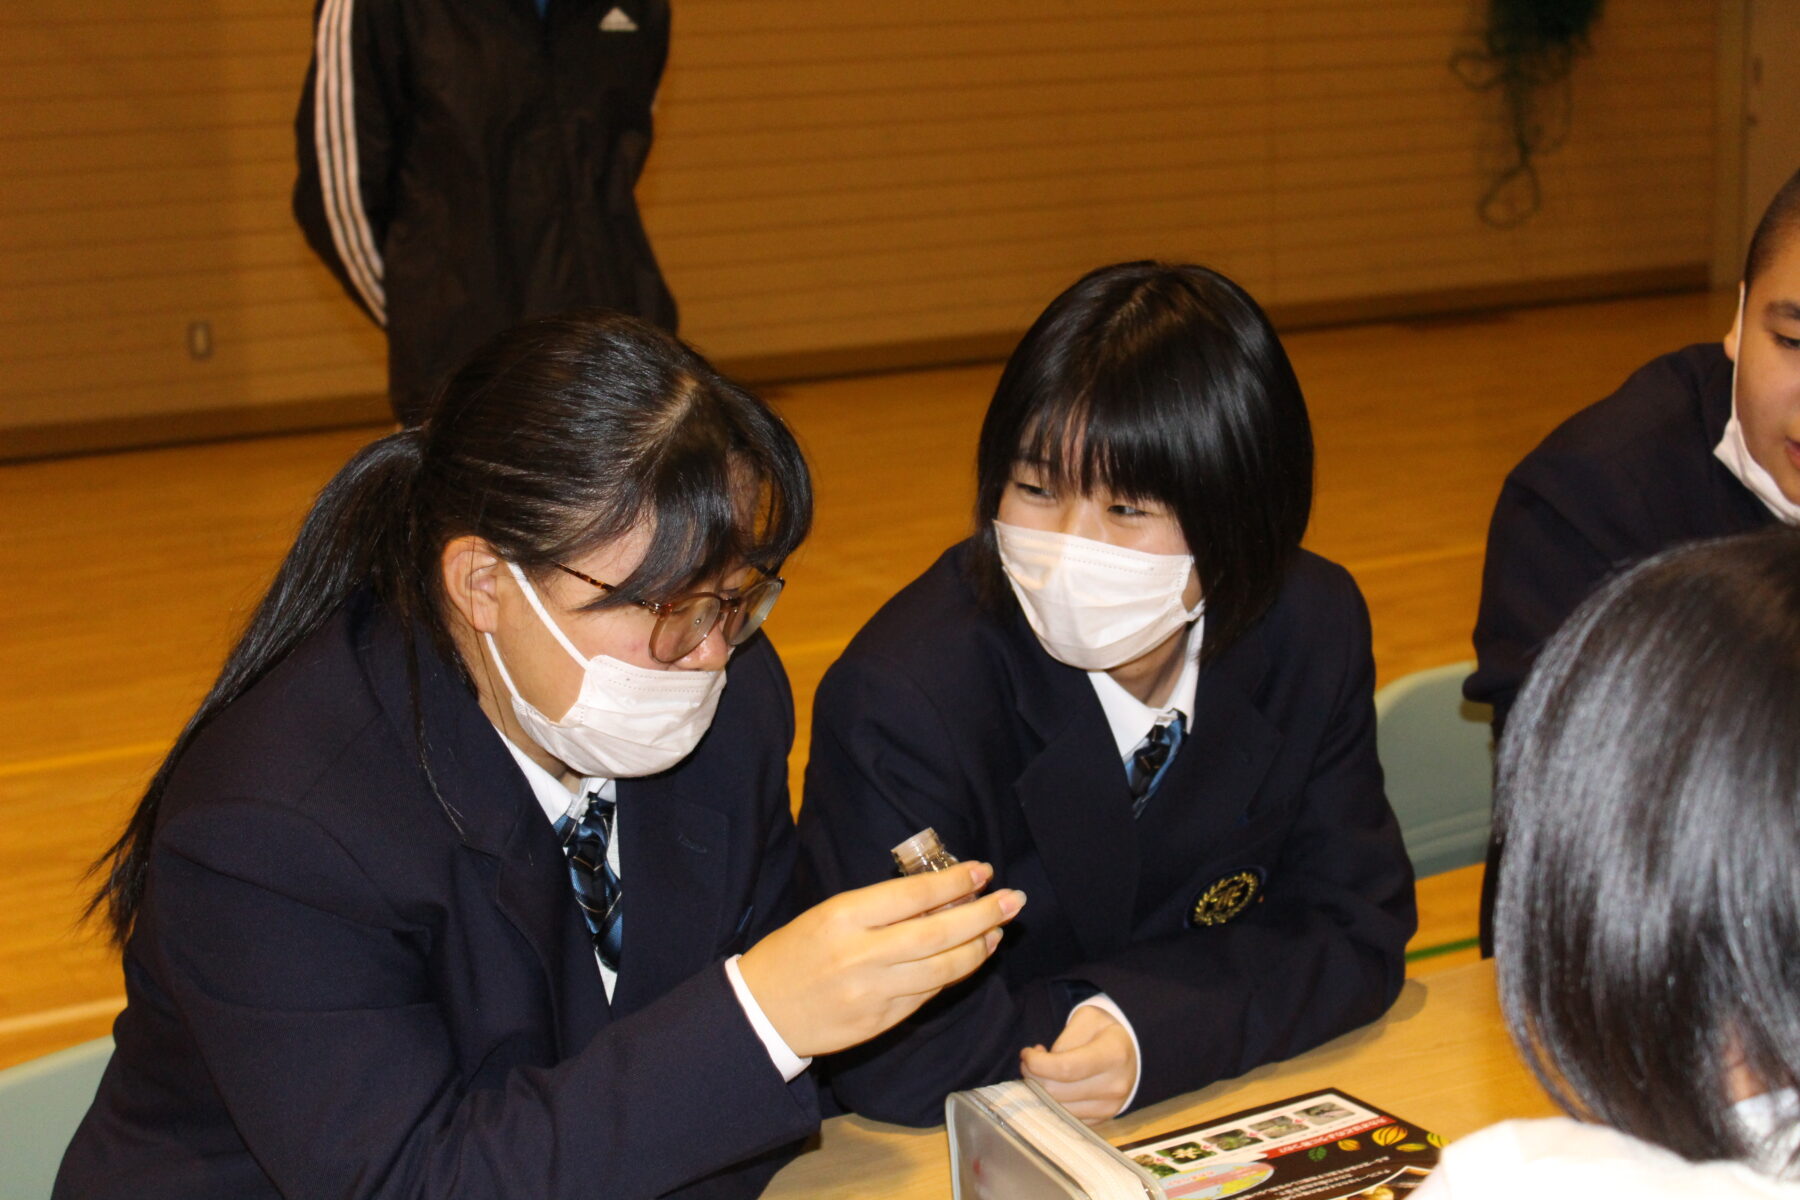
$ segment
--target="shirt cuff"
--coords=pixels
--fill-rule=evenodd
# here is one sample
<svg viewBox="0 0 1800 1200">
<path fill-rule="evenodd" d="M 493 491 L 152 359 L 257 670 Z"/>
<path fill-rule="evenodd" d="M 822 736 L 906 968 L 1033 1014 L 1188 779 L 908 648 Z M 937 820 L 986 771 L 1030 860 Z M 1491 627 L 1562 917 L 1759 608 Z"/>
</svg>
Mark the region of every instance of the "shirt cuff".
<svg viewBox="0 0 1800 1200">
<path fill-rule="evenodd" d="M 1122 1025 L 1131 1039 L 1137 1068 L 1131 1089 L 1118 1111 L 1122 1113 L 1129 1109 L 1134 1101 L 1142 1075 L 1142 1051 L 1134 1028 L 1120 1007 L 1106 993 L 1100 992 L 1083 1000 L 1071 1010 L 1071 1017 L 1083 1007 L 1096 1007 L 1110 1015 Z"/>
<path fill-rule="evenodd" d="M 738 965 L 739 955 L 734 955 L 724 961 L 725 970 L 734 993 L 742 1009 L 765 1048 L 773 1065 L 782 1075 L 785 1082 L 790 1082 L 803 1073 L 812 1062 L 810 1057 L 803 1058 L 795 1054 L 768 1019 L 744 980 Z"/>
</svg>

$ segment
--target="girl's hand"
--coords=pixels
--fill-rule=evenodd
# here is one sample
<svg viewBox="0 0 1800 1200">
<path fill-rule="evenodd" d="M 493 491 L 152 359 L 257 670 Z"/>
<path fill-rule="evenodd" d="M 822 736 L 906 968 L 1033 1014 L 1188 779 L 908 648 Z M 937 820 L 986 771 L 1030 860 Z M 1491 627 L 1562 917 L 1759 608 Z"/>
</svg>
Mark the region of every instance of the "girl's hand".
<svg viewBox="0 0 1800 1200">
<path fill-rule="evenodd" d="M 1013 888 L 976 898 L 994 874 L 986 863 L 962 863 L 943 871 L 898 878 L 840 894 L 814 906 L 746 951 L 737 963 L 745 983 L 770 1022 L 795 1054 L 805 1057 L 831 1053 L 867 1040 L 896 1024 L 945 987 L 972 973 L 998 945 L 1002 926 L 1022 909 L 1026 896 Z"/>
</svg>

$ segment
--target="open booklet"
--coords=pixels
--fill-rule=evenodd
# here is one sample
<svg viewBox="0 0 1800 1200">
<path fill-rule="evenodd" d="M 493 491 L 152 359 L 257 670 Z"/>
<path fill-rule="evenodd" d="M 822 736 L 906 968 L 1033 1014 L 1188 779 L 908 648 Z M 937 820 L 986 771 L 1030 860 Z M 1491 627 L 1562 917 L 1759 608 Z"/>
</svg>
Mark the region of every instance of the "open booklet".
<svg viewBox="0 0 1800 1200">
<path fill-rule="evenodd" d="M 1352 1197 L 1397 1200 L 1411 1192 L 1436 1164 L 1443 1139 L 1341 1091 L 1325 1089 L 1112 1148 L 1031 1082 L 1011 1082 L 954 1094 L 946 1102 L 955 1200 L 1038 1200 L 1041 1196 L 1065 1200 L 1199 1200 L 1243 1196 L 1261 1200 L 1335 1200 Z"/>
</svg>

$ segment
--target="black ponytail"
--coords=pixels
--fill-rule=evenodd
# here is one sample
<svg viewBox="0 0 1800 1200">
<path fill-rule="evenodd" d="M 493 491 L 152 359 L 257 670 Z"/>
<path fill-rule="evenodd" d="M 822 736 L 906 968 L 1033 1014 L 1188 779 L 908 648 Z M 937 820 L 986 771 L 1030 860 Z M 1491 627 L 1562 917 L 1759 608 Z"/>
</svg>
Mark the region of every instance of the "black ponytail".
<svg viewBox="0 0 1800 1200">
<path fill-rule="evenodd" d="M 478 352 L 443 388 L 423 427 L 389 435 L 360 450 L 320 492 L 294 543 L 210 691 L 178 737 L 118 839 L 92 869 L 102 880 L 86 912 L 104 914 L 115 942 L 127 940 L 142 899 L 162 796 L 183 753 L 221 711 L 252 687 L 359 591 L 368 591 L 405 629 L 427 631 L 441 656 L 464 671 L 445 621 L 437 565 L 442 548 L 457 536 L 477 535 L 529 573 L 580 554 L 643 524 L 655 530 L 648 555 L 601 605 L 668 595 L 735 562 L 775 570 L 804 537 L 811 519 L 810 479 L 798 446 L 779 417 L 673 337 L 631 318 L 598 310 L 533 321 L 501 335 Z M 747 521 L 742 496 L 748 485 L 760 501 Z"/>
<path fill-rule="evenodd" d="M 416 430 L 387 435 L 358 452 L 321 491 L 269 588 L 230 653 L 216 681 L 177 738 L 119 837 L 92 868 L 104 881 L 89 902 L 85 916 L 104 909 L 115 941 L 124 943 L 144 891 L 151 842 L 163 793 L 183 752 L 216 715 L 255 684 L 326 620 L 365 581 L 394 575 L 393 564 L 411 558 L 411 492 L 420 460 L 420 439 Z"/>
</svg>

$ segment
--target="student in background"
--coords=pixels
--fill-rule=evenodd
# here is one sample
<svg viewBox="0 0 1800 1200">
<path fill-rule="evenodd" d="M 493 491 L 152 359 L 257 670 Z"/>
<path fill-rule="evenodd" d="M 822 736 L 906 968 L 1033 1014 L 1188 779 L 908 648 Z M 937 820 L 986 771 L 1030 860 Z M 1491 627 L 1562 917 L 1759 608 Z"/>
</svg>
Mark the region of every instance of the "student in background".
<svg viewBox="0 0 1800 1200">
<path fill-rule="evenodd" d="M 1468 699 L 1494 705 L 1497 736 L 1538 649 L 1609 572 L 1682 542 L 1800 521 L 1800 174 L 1794 175 L 1771 202 L 1754 234 L 1747 256 L 1737 317 L 1721 342 L 1700 343 L 1654 360 L 1632 375 L 1616 393 L 1571 417 L 1520 463 L 1505 481 L 1490 527 L 1479 615 L 1473 636 L 1479 667 L 1464 687 Z"/>
<path fill-rule="evenodd" d="M 1633 374 L 1614 394 L 1576 414 L 1549 435 L 1508 475 L 1491 520 L 1474 641 L 1478 667 L 1463 688 L 1469 700 L 1493 705 L 1495 738 L 1501 735 L 1518 690 L 1539 649 L 1583 599 L 1612 572 L 1682 542 L 1800 523 L 1800 176 L 1798 172 L 1778 193 L 1759 222 L 1747 254 L 1736 319 L 1722 341 L 1697 344 L 1654 360 Z M 1491 950 L 1489 917 L 1502 847 L 1496 839 L 1490 848 L 1482 905 L 1483 945 Z"/>
<path fill-rule="evenodd" d="M 1800 593 L 1800 534 L 1783 529 L 1682 548 L 1654 558 L 1604 586 L 1550 639 L 1522 690 L 1500 749 L 1498 816 L 1508 840 L 1495 913 L 1501 998 L 1512 1038 L 1546 1089 L 1573 1118 L 1505 1122 L 1450 1146 L 1419 1200 L 1484 1200 L 1488 1197 L 1800 1197 L 1800 1005 L 1800 905 Z"/>
<path fill-rule="evenodd" d="M 890 1032 L 829 1065 L 839 1099 L 870 1116 L 919 1125 L 940 1121 L 945 1093 L 1025 1074 L 1091 1122 L 1287 1057 L 1378 1016 L 1396 996 L 1415 919 L 1411 872 L 1375 757 L 1369 617 L 1345 570 L 1299 548 L 1312 500 L 1312 437 L 1302 395 L 1279 340 L 1252 299 L 1228 279 L 1202 267 L 1131 263 L 1098 269 L 1071 286 L 1034 324 L 1008 362 L 979 436 L 977 530 L 877 612 L 826 675 L 817 696 L 801 826 L 803 870 L 817 896 L 891 876 L 890 847 L 929 825 L 953 854 L 993 862 L 997 880 L 1034 898 L 991 964 Z"/>
<path fill-rule="evenodd" d="M 74 1200 L 227 1200 L 303 1196 L 407 1200 L 753 1195 L 820 1118 L 806 1060 L 878 1033 L 985 958 L 1023 898 L 1006 891 L 908 920 L 975 893 L 992 873 L 980 863 L 836 897 L 796 916 L 786 762 L 794 721 L 786 674 L 759 626 L 780 593 L 779 566 L 808 530 L 812 498 L 804 460 L 780 419 L 670 336 L 613 313 L 532 322 L 494 340 L 452 379 L 426 424 L 367 446 L 323 490 L 266 597 L 108 857 L 102 905 L 123 948 L 128 1005 L 115 1026 L 117 1051 L 63 1164 L 56 1195 Z"/>
<path fill-rule="evenodd" d="M 402 425 L 419 423 L 438 384 L 475 348 L 520 320 L 582 306 L 603 306 L 675 330 L 677 310 L 648 243 L 633 192 L 651 149 L 653 107 L 668 52 L 671 14 L 666 0 L 367 0 L 317 0 L 314 21 L 314 50 L 296 120 L 297 179 L 292 205 L 308 242 L 357 304 L 387 333 L 390 401 Z"/>
</svg>

